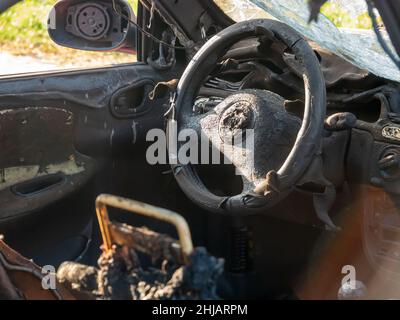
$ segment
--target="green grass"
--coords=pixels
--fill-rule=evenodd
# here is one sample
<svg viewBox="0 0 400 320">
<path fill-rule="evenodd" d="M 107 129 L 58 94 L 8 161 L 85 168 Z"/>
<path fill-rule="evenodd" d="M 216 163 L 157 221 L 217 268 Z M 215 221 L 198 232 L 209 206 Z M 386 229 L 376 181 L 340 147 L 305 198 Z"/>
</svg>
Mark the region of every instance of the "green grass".
<svg viewBox="0 0 400 320">
<path fill-rule="evenodd" d="M 321 12 L 338 27 L 347 28 L 370 29 L 372 28 L 372 22 L 367 12 L 361 14 L 355 17 L 350 16 L 350 15 L 337 4 L 326 2 L 321 9 Z"/>
<path fill-rule="evenodd" d="M 119 63 L 131 61 L 135 58 L 126 54 L 106 52 L 108 53 L 88 52 L 70 49 L 61 47 L 53 43 L 48 34 L 46 21 L 50 10 L 57 0 L 24 0 L 0 15 L 0 50 L 10 52 L 14 54 L 35 56 L 41 58 L 45 58 L 50 62 L 58 64 L 78 64 L 90 66 L 100 64 Z M 128 0 L 136 11 L 137 5 L 137 0 Z"/>
<path fill-rule="evenodd" d="M 52 6 L 55 1 L 49 0 L 25 0 L 8 10 L 0 16 L 0 41 L 3 42 L 14 41 L 28 43 L 32 45 L 38 45 L 46 43 L 48 40 L 47 31 L 44 22 L 46 21 L 46 17 Z"/>
</svg>

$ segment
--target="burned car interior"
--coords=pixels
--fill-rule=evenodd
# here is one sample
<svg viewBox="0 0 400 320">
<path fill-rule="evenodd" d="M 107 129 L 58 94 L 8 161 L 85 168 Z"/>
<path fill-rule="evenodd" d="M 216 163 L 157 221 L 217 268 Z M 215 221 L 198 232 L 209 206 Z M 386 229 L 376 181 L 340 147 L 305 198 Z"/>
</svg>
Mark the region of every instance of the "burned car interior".
<svg viewBox="0 0 400 320">
<path fill-rule="evenodd" d="M 60 0 L 49 15 L 49 37 L 59 45 L 81 50 L 114 51 L 137 55 L 138 62 L 101 68 L 0 76 L 0 235 L 0 297 L 36 299 L 337 299 L 345 265 L 356 266 L 359 289 L 339 293 L 342 297 L 389 299 L 400 297 L 400 112 L 399 69 L 373 66 L 369 70 L 361 58 L 359 64 L 345 51 L 333 52 L 329 46 L 283 20 L 262 18 L 234 21 L 212 0 L 140 0 L 136 15 L 126 0 Z M 219 159 L 211 164 L 181 156 L 190 136 L 175 140 L 155 155 L 162 163 L 149 163 L 148 155 L 156 140 L 148 134 L 152 130 L 166 131 L 167 135 L 189 130 L 210 142 L 211 148 L 195 145 L 201 159 Z M 52 293 L 33 292 L 40 284 L 40 266 L 56 266 L 59 285 Z M 322 19 L 317 5 L 305 6 L 312 19 Z M 393 47 L 398 48 L 392 31 L 396 26 L 386 25 Z M 263 8 L 275 1 L 251 1 Z M 376 6 L 386 22 L 387 9 Z M 230 143 L 236 139 L 246 142 L 244 147 Z"/>
</svg>

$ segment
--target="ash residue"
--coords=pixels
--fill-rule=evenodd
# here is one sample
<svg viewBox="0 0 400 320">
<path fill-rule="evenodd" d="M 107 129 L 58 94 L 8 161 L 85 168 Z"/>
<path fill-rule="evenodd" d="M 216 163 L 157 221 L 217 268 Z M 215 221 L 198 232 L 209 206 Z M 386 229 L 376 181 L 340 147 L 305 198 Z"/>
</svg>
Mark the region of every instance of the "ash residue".
<svg viewBox="0 0 400 320">
<path fill-rule="evenodd" d="M 167 300 L 204 299 L 219 299 L 216 293 L 218 277 L 223 273 L 224 260 L 216 258 L 208 254 L 204 248 L 198 248 L 188 257 L 188 261 L 184 266 L 173 261 L 164 260 L 159 267 L 154 267 L 143 268 L 135 251 L 131 248 L 125 246 L 116 248 L 110 253 L 103 253 L 98 262 L 98 268 L 86 266 L 72 262 L 66 262 L 60 266 L 57 274 L 58 280 L 71 288 L 79 297 L 83 296 L 94 299 L 117 300 Z"/>
</svg>

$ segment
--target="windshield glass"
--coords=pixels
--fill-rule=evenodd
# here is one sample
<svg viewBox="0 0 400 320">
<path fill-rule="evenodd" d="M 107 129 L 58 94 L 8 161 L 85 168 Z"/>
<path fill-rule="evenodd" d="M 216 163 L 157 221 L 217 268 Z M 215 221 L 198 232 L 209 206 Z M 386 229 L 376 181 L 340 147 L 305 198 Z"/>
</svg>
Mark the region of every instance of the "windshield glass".
<svg viewBox="0 0 400 320">
<path fill-rule="evenodd" d="M 277 19 L 289 25 L 298 31 L 307 38 L 317 43 L 322 47 L 329 50 L 347 60 L 362 69 L 365 69 L 378 76 L 395 81 L 400 82 L 400 72 L 388 55 L 382 49 L 373 30 L 367 27 L 369 29 L 357 29 L 358 25 L 353 23 L 361 18 L 368 24 L 370 21 L 366 12 L 367 10 L 364 0 L 343 1 L 344 0 L 330 0 L 330 6 L 332 4 L 338 8 L 333 14 L 339 15 L 336 17 L 337 21 L 342 22 L 347 19 L 343 25 L 353 27 L 351 28 L 339 28 L 329 19 L 324 14 L 319 14 L 317 22 L 308 23 L 309 17 L 309 13 L 308 0 L 216 0 L 216 3 L 232 18 L 237 22 L 257 18 L 272 18 Z M 390 42 L 386 34 L 386 40 L 389 44 Z"/>
</svg>

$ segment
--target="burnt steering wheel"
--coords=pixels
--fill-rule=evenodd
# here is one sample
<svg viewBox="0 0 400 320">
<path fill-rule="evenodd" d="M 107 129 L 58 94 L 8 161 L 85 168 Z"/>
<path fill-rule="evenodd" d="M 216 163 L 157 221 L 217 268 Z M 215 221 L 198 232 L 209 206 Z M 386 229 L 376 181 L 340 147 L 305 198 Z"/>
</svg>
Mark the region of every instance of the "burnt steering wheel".
<svg viewBox="0 0 400 320">
<path fill-rule="evenodd" d="M 178 132 L 185 129 L 193 129 L 199 134 L 206 135 L 213 145 L 222 145 L 221 150 L 226 158 L 230 158 L 233 164 L 241 174 L 243 182 L 243 190 L 239 195 L 222 197 L 211 192 L 201 180 L 193 164 L 171 163 L 176 180 L 186 195 L 194 202 L 205 209 L 213 212 L 235 214 L 249 214 L 256 213 L 274 205 L 287 196 L 300 180 L 315 156 L 320 152 L 323 126 L 326 113 L 326 91 L 324 79 L 316 55 L 304 38 L 292 28 L 278 21 L 263 19 L 256 19 L 235 24 L 225 29 L 213 37 L 200 49 L 187 67 L 178 85 L 175 112 L 169 123 L 176 122 Z M 217 64 L 230 48 L 239 41 L 256 37 L 266 37 L 283 45 L 282 54 L 290 52 L 302 72 L 305 89 L 305 102 L 303 119 L 287 112 L 284 106 L 285 99 L 277 94 L 266 90 L 254 89 L 239 91 L 229 96 L 210 111 L 202 114 L 195 114 L 192 109 L 199 90 L 206 77 L 215 69 Z M 244 129 L 252 129 L 254 145 L 250 147 L 246 141 L 239 146 L 231 145 L 232 138 L 239 133 L 243 135 Z M 177 155 L 170 152 L 170 158 Z M 244 135 L 243 140 L 247 141 L 248 137 Z M 247 161 L 253 157 L 255 161 Z"/>
</svg>

